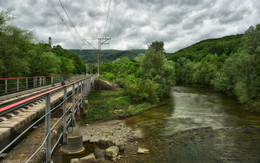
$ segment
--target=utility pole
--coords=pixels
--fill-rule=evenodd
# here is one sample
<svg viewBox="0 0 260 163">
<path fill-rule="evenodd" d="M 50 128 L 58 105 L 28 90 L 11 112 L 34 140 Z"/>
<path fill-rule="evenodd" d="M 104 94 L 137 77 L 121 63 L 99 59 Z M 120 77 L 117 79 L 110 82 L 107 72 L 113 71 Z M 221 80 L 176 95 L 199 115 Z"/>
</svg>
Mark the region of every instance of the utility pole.
<svg viewBox="0 0 260 163">
<path fill-rule="evenodd" d="M 103 38 L 98 38 L 98 62 L 97 60 L 98 68 L 98 77 L 100 74 L 100 69 L 101 55 L 101 45 L 104 44 L 109 44 L 109 42 L 108 41 L 112 38 L 108 38 L 107 37 Z"/>
<path fill-rule="evenodd" d="M 86 68 L 86 77 L 88 74 L 88 70 L 87 59 L 85 60 Z"/>
</svg>

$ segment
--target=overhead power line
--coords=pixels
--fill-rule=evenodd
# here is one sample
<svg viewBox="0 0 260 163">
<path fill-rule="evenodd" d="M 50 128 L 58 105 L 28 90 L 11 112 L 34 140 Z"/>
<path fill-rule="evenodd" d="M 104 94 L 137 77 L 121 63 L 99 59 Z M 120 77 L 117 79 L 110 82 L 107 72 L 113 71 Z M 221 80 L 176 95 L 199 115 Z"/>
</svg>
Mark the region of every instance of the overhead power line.
<svg viewBox="0 0 260 163">
<path fill-rule="evenodd" d="M 78 31 L 77 30 L 75 26 L 71 20 L 65 8 L 60 0 L 59 1 L 65 13 L 69 20 L 71 25 L 72 25 L 78 36 L 83 43 L 87 43 L 96 50 L 98 49 L 96 48 L 88 41 L 80 36 Z M 73 34 L 71 32 L 68 26 L 57 9 L 53 3 L 52 0 L 48 0 L 49 3 L 53 8 L 56 13 L 62 21 L 63 23 L 66 27 L 70 34 L 77 43 L 77 40 Z"/>
<path fill-rule="evenodd" d="M 127 4 L 131 1 L 129 0 L 124 1 L 126 2 L 126 4 L 125 8 L 124 8 L 122 13 L 120 14 L 116 14 L 119 15 L 118 20 L 119 20 L 123 19 L 126 14 L 128 9 L 128 5 Z M 109 37 L 113 37 L 114 35 L 114 33 L 113 32 L 118 30 L 119 28 L 119 24 L 118 22 L 116 27 L 115 25 L 115 29 L 114 29 L 112 33 L 111 31 L 111 36 Z"/>
<path fill-rule="evenodd" d="M 117 5 L 116 6 L 116 1 L 114 1 L 114 6 L 112 14 L 112 17 L 111 17 L 109 22 L 108 25 L 107 31 L 109 31 L 111 25 L 109 24 L 112 24 L 114 19 L 115 12 Z M 106 34 L 107 36 L 107 33 Z"/>
<path fill-rule="evenodd" d="M 65 13 L 68 18 L 70 23 L 73 27 L 77 34 L 81 41 L 82 39 L 83 43 L 84 41 L 79 34 L 76 28 L 75 27 L 75 26 L 71 20 L 68 14 L 61 1 L 62 0 L 59 0 L 59 2 Z"/>
<path fill-rule="evenodd" d="M 99 50 L 95 47 L 89 42 L 84 38 L 82 38 L 84 42 L 85 41 L 87 43 L 96 50 Z"/>
<path fill-rule="evenodd" d="M 53 8 L 56 13 L 62 21 L 63 23 L 66 27 L 70 34 L 73 38 L 76 42 L 76 40 L 74 36 L 69 29 L 69 28 L 62 17 L 59 12 L 56 8 L 52 1 L 50 0 L 48 0 L 49 3 Z"/>
<path fill-rule="evenodd" d="M 74 29 L 81 41 L 84 43 L 86 42 L 87 43 L 92 47 L 97 50 L 98 49 L 94 47 L 90 42 L 85 39 L 81 37 L 75 26 L 71 20 L 70 17 L 67 12 L 61 1 L 62 0 L 59 0 L 60 4 L 64 11 L 70 22 L 70 23 Z"/>
<path fill-rule="evenodd" d="M 111 3 L 111 0 L 109 0 L 109 2 L 107 14 L 105 25 L 104 32 L 103 33 L 103 37 L 105 37 L 106 32 L 106 28 L 109 15 Z"/>
</svg>

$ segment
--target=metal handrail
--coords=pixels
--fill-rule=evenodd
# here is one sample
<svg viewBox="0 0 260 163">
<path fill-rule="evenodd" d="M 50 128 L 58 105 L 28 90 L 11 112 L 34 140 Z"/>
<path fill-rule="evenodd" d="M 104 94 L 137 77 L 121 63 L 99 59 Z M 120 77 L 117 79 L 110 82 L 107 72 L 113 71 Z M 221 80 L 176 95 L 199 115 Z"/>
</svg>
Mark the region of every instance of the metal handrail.
<svg viewBox="0 0 260 163">
<path fill-rule="evenodd" d="M 12 145 L 20 138 L 29 130 L 33 127 L 39 122 L 46 117 L 49 113 L 49 112 L 47 113 L 46 113 L 41 117 L 37 120 L 31 125 L 20 134 L 11 142 L 4 148 L 0 151 L 0 155 L 7 149 Z M 66 100 L 71 97 L 71 95 L 66 99 Z M 53 109 L 50 111 L 51 112 L 56 109 Z M 64 101 L 62 103 L 66 101 L 64 99 Z"/>
<path fill-rule="evenodd" d="M 60 82 L 60 80 L 68 77 L 70 78 L 74 76 L 77 78 L 82 77 L 82 74 L 56 74 L 58 75 L 47 76 L 43 76 L 25 77 L 18 77 L 4 78 L 0 78 L 0 88 L 2 93 L 0 95 L 5 95 L 3 94 L 11 93 L 17 91 L 26 90 L 32 88 L 38 87 L 39 86 L 43 86 L 49 84 L 56 83 Z"/>
<path fill-rule="evenodd" d="M 69 97 L 68 95 L 67 98 L 62 101 L 58 106 L 56 106 L 50 110 L 50 111 L 46 113 L 36 121 L 32 124 L 19 135 L 11 142 L 4 148 L 0 151 L 0 155 L 1 154 L 12 145 L 20 138 L 29 130 L 39 122 L 53 111 L 59 107 L 73 95 L 72 93 Z M 30 100 L 30 101 L 39 97 L 41 97 L 48 94 L 55 92 L 62 89 L 62 88 L 66 88 L 76 83 L 81 82 L 91 77 L 86 77 L 82 79 L 81 79 L 65 85 L 63 86 L 61 86 L 52 90 L 44 92 L 39 95 L 34 96 L 28 99 L 17 102 L 19 104 L 12 104 L 3 108 L 10 108 L 12 107 L 10 106 L 16 106 L 26 102 Z M 70 109 L 72 106 L 72 104 L 69 108 L 60 119 L 64 117 Z M 46 134 L 46 139 L 47 141 L 47 136 L 51 133 L 47 133 L 49 134 Z M 82 87 L 82 83 L 80 86 Z M 46 142 L 45 140 L 43 144 Z M 36 153 L 39 151 L 38 149 Z M 74 93 L 76 93 L 75 90 Z M 52 129 L 51 132 L 53 129 L 52 127 Z M 55 125 L 56 127 L 56 124 Z M 42 146 L 41 147 L 42 149 Z"/>
<path fill-rule="evenodd" d="M 33 154 L 26 162 L 27 163 L 37 154 L 46 142 L 48 138 L 49 138 L 51 133 L 56 126 L 59 122 L 60 120 L 64 118 L 64 117 L 67 113 L 72 107 L 75 107 L 75 105 L 71 105 L 63 114 L 58 120 L 49 130 L 46 135 L 44 140 L 42 144 Z M 66 102 L 69 97 L 73 96 L 73 98 L 75 98 L 78 103 L 81 102 L 82 102 L 82 98 L 84 98 L 87 94 L 86 92 L 90 90 L 90 89 L 86 87 L 83 91 L 82 89 L 80 97 L 78 95 L 77 100 L 74 95 L 76 93 L 75 90 L 72 90 L 72 94 L 60 103 L 59 106 L 60 106 Z M 60 140 L 63 135 L 63 133 L 61 133 L 58 139 L 52 148 L 50 148 L 50 154 L 52 154 L 55 148 L 58 144 Z M 55 109 L 53 108 L 52 110 L 45 114 L 45 119 L 48 114 L 49 114 Z M 72 120 L 73 116 L 71 116 L 68 122 L 68 125 Z M 83 81 L 82 79 L 83 83 L 81 83 L 81 87 L 80 88 L 82 88 L 84 83 L 85 78 Z M 77 107 L 77 109 L 71 114 L 75 114 L 75 113 L 78 109 Z M 93 84 L 89 85 L 87 84 L 89 83 L 85 83 L 88 87 L 92 85 Z M 96 76 L 94 74 L 94 80 Z M 46 153 L 46 159 L 48 158 Z M 76 82 L 77 83 L 81 81 Z M 45 152 L 48 153 L 48 151 Z M 92 82 L 94 82 L 93 80 Z M 78 89 L 79 90 L 79 86 Z M 66 125 L 65 126 L 66 128 Z M 47 146 L 48 148 L 48 145 Z"/>
</svg>

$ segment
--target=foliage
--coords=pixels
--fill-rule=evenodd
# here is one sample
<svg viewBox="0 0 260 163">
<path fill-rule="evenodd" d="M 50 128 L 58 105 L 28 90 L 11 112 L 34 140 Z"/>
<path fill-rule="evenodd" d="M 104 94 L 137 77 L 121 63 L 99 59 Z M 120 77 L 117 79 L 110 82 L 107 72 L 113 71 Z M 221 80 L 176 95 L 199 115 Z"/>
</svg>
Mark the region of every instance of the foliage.
<svg viewBox="0 0 260 163">
<path fill-rule="evenodd" d="M 154 42 L 149 46 L 149 50 L 145 54 L 143 53 L 138 54 L 137 57 L 132 60 L 126 57 L 122 58 L 119 58 L 112 63 L 107 63 L 102 65 L 101 69 L 102 77 L 115 82 L 124 88 L 124 94 L 130 96 L 132 101 L 136 103 L 140 103 L 146 101 L 152 104 L 159 103 L 160 99 L 169 95 L 169 88 L 175 84 L 174 68 L 173 63 L 174 62 L 166 60 L 163 46 L 163 42 Z"/>
<path fill-rule="evenodd" d="M 158 93 L 160 88 L 158 84 L 148 79 L 144 81 L 141 81 L 140 79 L 136 79 L 139 81 L 132 82 L 130 81 L 126 81 L 124 85 L 124 92 L 125 94 L 130 96 L 133 102 L 140 103 L 143 101 L 147 101 L 151 103 L 152 104 L 158 103 L 159 101 Z"/>
<path fill-rule="evenodd" d="M 86 69 L 85 65 L 78 55 L 70 52 L 69 51 L 62 48 L 61 46 L 57 45 L 58 46 L 54 46 L 54 48 L 52 48 L 51 52 L 55 53 L 58 56 L 62 58 L 61 60 L 61 64 L 64 65 L 66 65 L 61 70 L 66 73 L 79 73 L 87 71 L 84 69 Z M 68 64 L 70 65 L 67 65 Z"/>
<path fill-rule="evenodd" d="M 32 33 L 29 32 L 25 30 L 22 30 L 16 27 L 12 26 L 8 26 L 2 25 L 4 26 L 1 26 L 0 49 L 0 60 L 3 64 L 3 68 L 1 72 L 0 71 L 0 76 L 4 77 L 17 76 L 23 76 L 29 74 L 30 74 L 29 62 L 31 58 L 27 52 L 29 51 L 32 43 Z"/>
<path fill-rule="evenodd" d="M 10 15 L 13 10 L 9 10 L 0 12 L 0 77 L 6 77 L 37 76 L 42 75 L 61 74 L 65 74 L 80 73 L 85 71 L 85 66 L 79 56 L 68 51 L 59 46 L 52 48 L 47 44 L 34 42 L 34 37 L 32 33 L 26 30 L 21 29 L 15 26 L 7 25 L 7 22 L 13 18 Z"/>
<path fill-rule="evenodd" d="M 10 21 L 12 18 L 10 15 L 12 11 L 12 9 L 8 9 L 5 11 L 1 11 L 0 14 L 0 24 L 1 28 L 5 23 L 6 25 L 6 22 Z"/>
<path fill-rule="evenodd" d="M 251 55 L 245 52 L 241 52 L 239 53 L 234 54 L 228 59 L 227 59 L 223 66 L 223 69 L 221 74 L 217 76 L 217 77 L 213 82 L 215 87 L 219 89 L 228 93 L 232 93 L 237 97 L 240 102 L 250 107 L 255 107 L 260 104 L 259 101 L 260 96 L 259 89 L 260 91 L 260 86 L 259 73 L 257 69 L 257 64 L 258 66 L 257 60 L 255 60 L 256 55 Z"/>
<path fill-rule="evenodd" d="M 165 53 L 164 44 L 162 41 L 154 41 L 156 42 L 152 42 L 152 44 L 148 46 L 149 51 L 150 50 L 154 50 L 152 51 L 158 52 Z"/>
<path fill-rule="evenodd" d="M 248 30 L 246 31 L 245 32 L 245 36 L 243 38 L 244 43 L 242 48 L 247 50 L 249 54 L 258 54 L 259 56 L 260 50 L 260 24 L 257 24 L 256 27 L 250 26 Z"/>
<path fill-rule="evenodd" d="M 141 64 L 142 70 L 142 72 L 144 79 L 148 79 L 160 85 L 160 89 L 158 91 L 157 89 L 159 98 L 164 97 L 169 95 L 169 91 L 171 86 L 175 85 L 175 75 L 174 66 L 173 62 L 166 59 L 163 51 L 164 51 L 163 47 L 159 47 L 159 45 L 163 45 L 163 43 L 158 43 L 158 42 L 150 45 L 150 48 L 146 53 Z M 153 48 L 154 44 L 157 47 Z"/>
</svg>

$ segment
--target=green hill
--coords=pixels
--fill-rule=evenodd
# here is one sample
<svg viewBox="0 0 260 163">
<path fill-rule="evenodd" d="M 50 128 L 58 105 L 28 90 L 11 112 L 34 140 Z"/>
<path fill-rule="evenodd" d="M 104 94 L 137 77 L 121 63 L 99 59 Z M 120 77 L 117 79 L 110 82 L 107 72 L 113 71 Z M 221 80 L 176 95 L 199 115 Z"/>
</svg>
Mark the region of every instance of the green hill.
<svg viewBox="0 0 260 163">
<path fill-rule="evenodd" d="M 236 35 L 232 35 L 214 39 L 209 39 L 201 41 L 190 46 L 180 50 L 168 56 L 168 59 L 175 61 L 180 57 L 184 57 L 191 60 L 192 61 L 199 61 L 205 57 L 209 54 L 215 54 L 219 56 L 223 55 L 230 56 L 230 54 L 237 52 L 238 49 L 240 45 L 243 34 L 240 34 Z"/>
<path fill-rule="evenodd" d="M 102 50 L 101 53 L 101 58 L 104 63 L 111 62 L 117 59 L 118 58 L 127 57 L 130 59 L 132 59 L 137 56 L 137 54 L 141 53 L 145 53 L 147 51 L 144 49 L 135 49 L 133 50 Z M 97 50 L 86 50 L 72 49 L 67 50 L 73 53 L 78 54 L 84 62 L 87 61 L 87 63 L 96 63 L 97 61 Z"/>
</svg>

